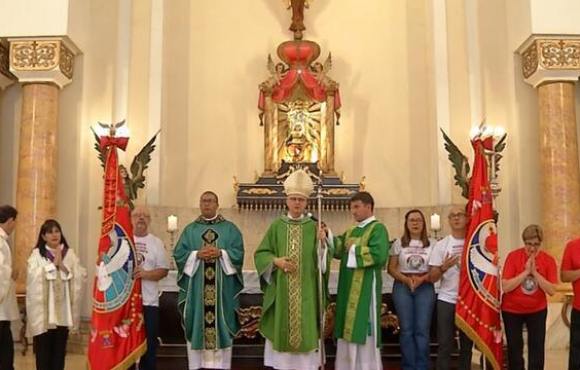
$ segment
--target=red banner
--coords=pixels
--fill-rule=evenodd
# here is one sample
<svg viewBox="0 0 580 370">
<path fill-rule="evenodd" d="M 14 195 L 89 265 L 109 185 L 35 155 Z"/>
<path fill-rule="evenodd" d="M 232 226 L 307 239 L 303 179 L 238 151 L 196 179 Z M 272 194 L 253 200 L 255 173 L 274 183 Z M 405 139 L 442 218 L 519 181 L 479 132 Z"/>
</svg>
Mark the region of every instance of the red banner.
<svg viewBox="0 0 580 370">
<path fill-rule="evenodd" d="M 476 138 L 472 142 L 475 154 L 473 172 L 470 183 L 469 198 L 467 211 L 470 216 L 461 262 L 459 289 L 456 311 L 456 323 L 473 341 L 495 370 L 501 369 L 503 353 L 500 308 L 500 293 L 499 286 L 500 282 L 498 260 L 497 228 L 493 216 L 493 196 L 489 185 L 487 163 L 484 152 L 485 148 L 491 149 L 493 144 L 492 138 L 484 139 Z"/>
<path fill-rule="evenodd" d="M 125 193 L 118 163 L 117 148 L 124 150 L 129 138 L 119 138 L 108 136 L 100 139 L 101 149 L 105 151 L 103 218 L 98 250 L 97 272 L 94 280 L 93 297 L 93 307 L 88 354 L 89 370 L 124 370 L 136 362 L 146 351 L 146 341 L 141 292 L 141 279 L 133 279 L 133 273 L 137 264 L 127 195 Z"/>
</svg>

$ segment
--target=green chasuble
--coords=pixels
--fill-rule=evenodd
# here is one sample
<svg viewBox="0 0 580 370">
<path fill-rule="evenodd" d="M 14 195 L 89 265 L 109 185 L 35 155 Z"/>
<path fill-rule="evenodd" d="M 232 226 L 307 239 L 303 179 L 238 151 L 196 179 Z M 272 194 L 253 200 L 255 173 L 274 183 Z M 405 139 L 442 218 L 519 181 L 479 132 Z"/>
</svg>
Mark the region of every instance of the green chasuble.
<svg viewBox="0 0 580 370">
<path fill-rule="evenodd" d="M 239 305 L 238 296 L 243 288 L 242 266 L 244 253 L 242 236 L 237 226 L 220 216 L 212 220 L 206 220 L 201 217 L 186 227 L 175 247 L 173 255 L 178 269 L 177 283 L 179 287 L 178 304 L 186 339 L 191 343 L 191 349 L 198 350 L 211 350 L 227 348 L 232 346 L 233 338 L 239 330 L 239 325 L 236 314 Z M 228 275 L 224 272 L 219 259 L 207 261 L 198 260 L 199 264 L 192 277 L 184 274 L 185 265 L 192 252 L 200 250 L 204 245 L 212 245 L 226 251 L 235 270 L 236 274 Z"/>
<path fill-rule="evenodd" d="M 387 229 L 382 223 L 375 220 L 362 227 L 354 226 L 342 235 L 334 238 L 334 257 L 341 260 L 337 292 L 335 334 L 336 338 L 359 344 L 365 344 L 367 337 L 370 333 L 370 309 L 372 294 L 376 297 L 376 309 L 377 317 L 373 318 L 377 326 L 377 345 L 380 344 L 380 316 L 382 299 L 382 271 L 387 261 L 390 246 Z M 356 268 L 346 267 L 349 253 L 348 247 L 355 244 Z M 373 276 L 376 282 L 373 292 Z"/>
<path fill-rule="evenodd" d="M 309 352 L 318 348 L 318 288 L 317 225 L 309 216 L 294 220 L 283 216 L 276 219 L 271 225 L 255 253 L 255 264 L 258 272 L 263 293 L 263 306 L 260 324 L 260 333 L 272 343 L 273 349 L 279 352 Z M 279 257 L 289 257 L 298 268 L 294 273 L 285 273 L 273 265 L 273 259 Z M 326 296 L 327 275 L 325 275 L 324 284 L 324 296 Z M 326 261 L 329 262 L 331 255 L 329 254 Z"/>
</svg>

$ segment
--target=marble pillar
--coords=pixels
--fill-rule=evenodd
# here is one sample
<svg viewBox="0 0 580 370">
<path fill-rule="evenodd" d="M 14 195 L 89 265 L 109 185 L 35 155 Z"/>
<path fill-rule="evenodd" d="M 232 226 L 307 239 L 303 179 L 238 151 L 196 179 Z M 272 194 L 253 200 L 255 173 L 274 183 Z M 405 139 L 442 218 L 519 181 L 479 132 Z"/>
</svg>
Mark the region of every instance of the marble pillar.
<svg viewBox="0 0 580 370">
<path fill-rule="evenodd" d="M 37 233 L 44 220 L 56 217 L 57 144 L 58 107 L 59 88 L 53 84 L 32 83 L 23 85 L 22 92 L 22 100 L 16 202 L 16 207 L 19 211 L 15 232 L 15 246 L 14 257 L 19 283 L 24 282 L 26 261 L 37 240 Z"/>
<path fill-rule="evenodd" d="M 57 38 L 10 38 L 10 71 L 22 85 L 22 100 L 20 130 L 18 174 L 17 172 L 16 207 L 19 212 L 15 231 L 14 266 L 17 276 L 17 292 L 25 292 L 26 262 L 31 250 L 36 243 L 40 226 L 47 219 L 56 217 L 57 150 L 59 90 L 72 81 L 74 55 L 78 52 L 68 38 L 59 37 Z"/>
<path fill-rule="evenodd" d="M 535 87 L 538 93 L 540 154 L 542 221 L 545 233 L 544 246 L 560 262 L 566 244 L 570 239 L 580 237 L 580 178 L 576 123 L 575 86 L 580 76 L 580 36 L 561 35 L 532 35 L 518 50 L 522 58 L 522 73 L 525 81 Z M 570 285 L 560 285 L 560 290 L 568 290 Z"/>
<path fill-rule="evenodd" d="M 542 189 L 542 223 L 544 227 L 545 235 L 544 247 L 560 262 L 566 241 L 580 236 L 580 176 L 578 154 L 575 102 L 575 84 L 571 82 L 562 82 L 558 81 L 543 83 L 538 88 L 539 116 L 539 132 L 541 156 L 540 157 Z"/>
</svg>

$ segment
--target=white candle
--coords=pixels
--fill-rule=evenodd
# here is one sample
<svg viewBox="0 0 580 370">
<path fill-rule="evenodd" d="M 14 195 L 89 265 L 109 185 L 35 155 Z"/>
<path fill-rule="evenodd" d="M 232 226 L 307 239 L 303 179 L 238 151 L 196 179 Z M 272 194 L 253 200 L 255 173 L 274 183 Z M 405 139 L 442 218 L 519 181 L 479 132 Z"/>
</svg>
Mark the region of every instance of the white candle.
<svg viewBox="0 0 580 370">
<path fill-rule="evenodd" d="M 169 215 L 167 219 L 167 230 L 171 232 L 177 231 L 178 227 L 177 226 L 178 220 L 177 216 L 173 215 Z"/>
<path fill-rule="evenodd" d="M 433 213 L 430 218 L 431 230 L 437 231 L 441 230 L 440 218 L 439 214 L 435 213 Z"/>
</svg>

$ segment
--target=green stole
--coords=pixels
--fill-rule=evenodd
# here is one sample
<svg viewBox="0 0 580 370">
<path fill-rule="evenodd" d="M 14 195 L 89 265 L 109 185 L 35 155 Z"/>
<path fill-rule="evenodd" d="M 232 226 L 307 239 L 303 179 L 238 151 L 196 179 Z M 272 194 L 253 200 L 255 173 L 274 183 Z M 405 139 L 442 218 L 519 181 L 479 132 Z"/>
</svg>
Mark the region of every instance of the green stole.
<svg viewBox="0 0 580 370">
<path fill-rule="evenodd" d="M 352 227 L 341 236 L 334 238 L 334 257 L 341 260 L 337 292 L 335 334 L 336 338 L 359 344 L 365 344 L 370 328 L 370 308 L 373 293 L 376 298 L 376 304 L 375 311 L 378 315 L 374 319 L 377 335 L 377 346 L 381 341 L 380 317 L 382 298 L 382 271 L 387 261 L 390 246 L 386 227 L 381 223 L 375 220 L 361 228 L 356 226 Z M 348 253 L 348 247 L 354 244 L 357 268 L 347 268 Z M 375 281 L 375 291 L 373 291 L 373 277 Z"/>
<path fill-rule="evenodd" d="M 232 223 L 226 220 L 220 215 L 216 219 L 206 220 L 201 217 L 186 227 L 175 247 L 174 256 L 178 270 L 177 282 L 179 287 L 178 300 L 178 307 L 182 316 L 182 325 L 184 329 L 186 339 L 191 343 L 191 349 L 198 350 L 213 350 L 227 348 L 232 346 L 233 339 L 239 330 L 239 325 L 236 314 L 239 305 L 238 296 L 243 288 L 242 266 L 244 253 L 242 236 L 238 228 Z M 199 260 L 199 266 L 191 278 L 182 272 L 191 252 L 200 250 L 205 245 L 215 246 L 226 251 L 232 264 L 236 270 L 236 274 L 226 275 L 222 268 L 219 260 Z"/>
</svg>

